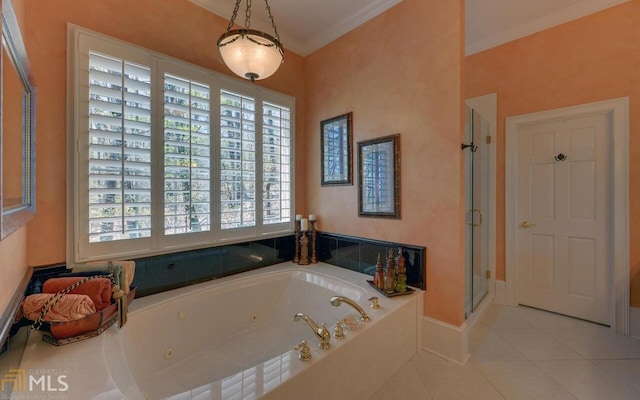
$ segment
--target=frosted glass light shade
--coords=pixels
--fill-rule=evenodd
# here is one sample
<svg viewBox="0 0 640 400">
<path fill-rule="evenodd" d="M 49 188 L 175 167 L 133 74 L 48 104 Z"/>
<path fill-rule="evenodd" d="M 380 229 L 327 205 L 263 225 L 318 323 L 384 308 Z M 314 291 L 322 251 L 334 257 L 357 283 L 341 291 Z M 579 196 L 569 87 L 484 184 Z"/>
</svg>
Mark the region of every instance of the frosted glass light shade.
<svg viewBox="0 0 640 400">
<path fill-rule="evenodd" d="M 252 80 L 259 80 L 267 78 L 275 73 L 284 60 L 283 51 L 281 44 L 268 34 L 259 31 L 244 29 L 227 31 L 217 41 L 218 48 L 223 61 L 235 74 L 244 78 Z"/>
</svg>

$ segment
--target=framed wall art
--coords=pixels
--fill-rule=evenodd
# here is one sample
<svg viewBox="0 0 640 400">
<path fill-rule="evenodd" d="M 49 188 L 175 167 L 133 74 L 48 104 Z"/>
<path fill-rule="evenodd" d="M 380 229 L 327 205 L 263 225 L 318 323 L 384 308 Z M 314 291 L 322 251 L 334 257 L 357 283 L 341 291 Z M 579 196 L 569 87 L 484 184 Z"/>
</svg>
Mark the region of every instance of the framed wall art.
<svg viewBox="0 0 640 400">
<path fill-rule="evenodd" d="M 352 112 L 325 120 L 321 121 L 321 186 L 346 185 L 352 185 L 352 149 L 353 145 L 352 118 Z"/>
<path fill-rule="evenodd" d="M 358 158 L 359 180 L 358 190 L 359 202 L 359 216 L 400 219 L 400 169 L 399 134 L 379 138 L 358 142 Z"/>
</svg>

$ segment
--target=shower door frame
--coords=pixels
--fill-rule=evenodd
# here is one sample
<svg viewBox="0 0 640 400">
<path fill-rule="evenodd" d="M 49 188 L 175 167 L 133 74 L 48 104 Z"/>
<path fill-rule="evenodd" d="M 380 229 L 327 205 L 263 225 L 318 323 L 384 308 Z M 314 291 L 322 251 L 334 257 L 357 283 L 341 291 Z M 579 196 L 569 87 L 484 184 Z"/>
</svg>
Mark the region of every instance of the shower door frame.
<svg viewBox="0 0 640 400">
<path fill-rule="evenodd" d="M 492 299 L 496 296 L 496 278 L 495 274 L 496 270 L 496 178 L 497 162 L 496 158 L 497 140 L 497 94 L 494 93 L 465 100 L 465 105 L 474 110 L 479 114 L 489 123 L 489 131 L 490 143 L 486 143 L 485 137 L 480 138 L 483 141 L 481 145 L 488 149 L 488 169 L 483 172 L 483 183 L 485 183 L 481 189 L 486 192 L 488 204 L 488 218 L 484 217 L 482 222 L 488 224 L 486 243 L 488 248 L 482 250 L 488 251 L 488 270 L 490 275 L 488 279 L 488 287 L 487 292 L 479 304 L 473 306 L 473 298 L 471 299 L 472 305 L 471 310 L 467 310 L 466 297 L 466 290 L 465 293 L 465 307 L 464 312 L 466 318 L 479 307 Z M 468 267 L 465 260 L 465 274 Z M 465 278 L 465 286 L 467 282 Z M 500 292 L 504 293 L 504 289 Z M 464 151 L 471 151 L 467 149 Z"/>
</svg>

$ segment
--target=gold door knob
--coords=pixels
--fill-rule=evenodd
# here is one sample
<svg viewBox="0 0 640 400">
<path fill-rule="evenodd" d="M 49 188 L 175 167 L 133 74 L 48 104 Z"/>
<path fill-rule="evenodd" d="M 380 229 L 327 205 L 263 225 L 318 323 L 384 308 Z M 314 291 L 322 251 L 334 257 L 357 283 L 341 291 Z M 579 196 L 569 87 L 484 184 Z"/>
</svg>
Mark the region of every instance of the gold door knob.
<svg viewBox="0 0 640 400">
<path fill-rule="evenodd" d="M 520 225 L 521 228 L 530 228 L 536 226 L 536 224 L 531 223 L 527 221 L 522 221 Z"/>
</svg>

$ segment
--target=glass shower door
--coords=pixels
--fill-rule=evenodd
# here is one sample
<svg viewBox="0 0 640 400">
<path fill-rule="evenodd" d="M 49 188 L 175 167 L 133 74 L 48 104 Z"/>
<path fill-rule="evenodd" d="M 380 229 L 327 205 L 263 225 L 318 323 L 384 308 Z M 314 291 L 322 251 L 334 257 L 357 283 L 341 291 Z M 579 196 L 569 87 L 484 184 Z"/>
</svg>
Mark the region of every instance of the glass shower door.
<svg viewBox="0 0 640 400">
<path fill-rule="evenodd" d="M 465 316 L 469 315 L 477 306 L 488 291 L 489 274 L 488 253 L 488 208 L 488 161 L 489 163 L 487 140 L 489 133 L 489 123 L 476 111 L 467 106 L 465 130 L 466 141 L 464 145 L 466 177 L 465 252 L 466 275 L 465 296 Z"/>
</svg>

